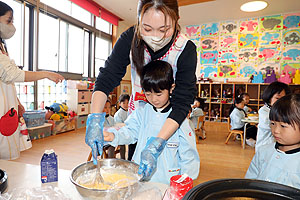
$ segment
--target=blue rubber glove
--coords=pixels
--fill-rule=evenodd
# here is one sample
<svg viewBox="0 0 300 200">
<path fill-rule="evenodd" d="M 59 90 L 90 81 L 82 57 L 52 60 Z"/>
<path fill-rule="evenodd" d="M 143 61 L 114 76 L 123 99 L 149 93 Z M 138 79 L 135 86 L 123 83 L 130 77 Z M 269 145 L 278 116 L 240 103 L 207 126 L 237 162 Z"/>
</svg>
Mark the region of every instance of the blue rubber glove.
<svg viewBox="0 0 300 200">
<path fill-rule="evenodd" d="M 138 173 L 142 175 L 141 181 L 149 181 L 154 171 L 156 170 L 157 166 L 157 159 L 159 155 L 160 155 L 166 144 L 166 140 L 163 139 L 158 137 L 151 137 L 147 142 L 145 147 L 141 153 L 141 159 L 139 168 Z"/>
<path fill-rule="evenodd" d="M 105 117 L 106 113 L 93 113 L 88 115 L 86 130 L 86 135 L 85 140 L 86 144 L 87 144 L 91 147 L 92 151 L 93 161 L 94 165 L 97 165 L 97 156 L 99 155 L 101 156 L 103 152 L 104 139 L 103 134 L 103 126 L 105 119 Z"/>
</svg>

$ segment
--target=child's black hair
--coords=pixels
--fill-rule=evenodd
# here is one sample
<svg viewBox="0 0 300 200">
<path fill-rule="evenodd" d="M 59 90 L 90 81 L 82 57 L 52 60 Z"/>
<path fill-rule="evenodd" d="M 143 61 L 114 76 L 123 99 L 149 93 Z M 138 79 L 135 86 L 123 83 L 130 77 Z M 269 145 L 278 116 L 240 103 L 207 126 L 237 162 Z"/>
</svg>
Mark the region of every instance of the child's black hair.
<svg viewBox="0 0 300 200">
<path fill-rule="evenodd" d="M 1 1 L 0 2 L 0 16 L 4 16 L 8 11 L 11 11 L 13 14 L 13 9 L 8 5 L 5 3 Z"/>
<path fill-rule="evenodd" d="M 200 104 L 200 106 L 199 109 L 200 107 L 203 111 L 204 107 L 204 99 L 197 97 L 196 96 L 195 101 L 198 101 Z"/>
<path fill-rule="evenodd" d="M 238 104 L 242 102 L 243 100 L 243 98 L 242 98 L 239 96 L 235 98 L 234 102 L 231 106 L 229 113 L 229 116 L 234 109 L 235 107 L 236 109 L 236 104 Z"/>
<path fill-rule="evenodd" d="M 173 71 L 171 65 L 167 62 L 159 60 L 154 60 L 156 61 L 152 61 L 143 67 L 141 75 L 141 81 L 140 79 L 141 86 L 145 92 L 152 92 L 158 93 L 165 89 L 170 91 L 174 82 Z"/>
<path fill-rule="evenodd" d="M 272 98 L 275 94 L 279 94 L 280 93 L 284 90 L 286 94 L 287 95 L 291 93 L 289 86 L 286 84 L 281 82 L 277 82 L 277 81 L 272 83 L 263 91 L 262 98 L 265 103 L 270 104 L 270 102 Z"/>
<path fill-rule="evenodd" d="M 130 96 L 127 94 L 121 94 L 119 97 L 119 103 L 124 102 L 126 100 L 130 101 L 128 100 L 130 100 Z"/>
<path fill-rule="evenodd" d="M 300 129 L 300 94 L 291 94 L 281 98 L 275 102 L 270 111 L 269 116 L 270 120 L 273 121 L 281 122 L 289 124 L 294 128 L 295 128 L 296 124 Z"/>
<path fill-rule="evenodd" d="M 250 96 L 248 93 L 242 93 L 237 97 L 241 97 L 242 99 L 247 96 L 251 97 Z"/>
</svg>

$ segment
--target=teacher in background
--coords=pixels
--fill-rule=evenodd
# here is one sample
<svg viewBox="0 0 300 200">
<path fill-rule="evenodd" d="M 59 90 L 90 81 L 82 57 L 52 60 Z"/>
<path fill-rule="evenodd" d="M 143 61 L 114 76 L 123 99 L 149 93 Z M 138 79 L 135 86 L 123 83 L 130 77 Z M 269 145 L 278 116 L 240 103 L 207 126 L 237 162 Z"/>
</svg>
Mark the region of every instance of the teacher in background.
<svg viewBox="0 0 300 200">
<path fill-rule="evenodd" d="M 153 60 L 164 60 L 171 64 L 173 69 L 175 81 L 175 88 L 171 96 L 172 111 L 168 117 L 161 130 L 157 133 L 157 137 L 153 138 L 149 138 L 147 144 L 141 154 L 141 161 L 139 171 L 143 176 L 145 180 L 150 177 L 156 168 L 157 159 L 164 148 L 168 140 L 178 128 L 186 117 L 189 111 L 191 104 L 196 93 L 196 79 L 195 74 L 197 59 L 196 47 L 193 42 L 187 39 L 180 31 L 180 27 L 178 23 L 179 17 L 178 5 L 177 0 L 139 0 L 137 9 L 138 13 L 136 25 L 123 32 L 114 47 L 111 54 L 106 61 L 104 68 L 100 68 L 100 71 L 96 81 L 94 92 L 92 98 L 92 114 L 88 115 L 86 134 L 86 142 L 92 149 L 94 164 L 97 163 L 97 155 L 102 153 L 103 143 L 102 124 L 105 116 L 102 111 L 108 95 L 118 85 L 125 74 L 128 65 L 131 64 L 131 72 L 132 94 L 129 103 L 129 113 L 141 106 L 145 105 L 145 98 L 140 85 L 140 76 L 143 66 Z"/>
<path fill-rule="evenodd" d="M 17 82 L 25 82 L 36 81 L 45 78 L 47 78 L 57 83 L 65 78 L 56 73 L 43 71 L 36 72 L 24 71 L 17 66 L 14 61 L 10 59 L 4 40 L 9 39 L 13 36 L 16 30 L 13 24 L 13 11 L 11 7 L 4 2 L 0 1 L 0 159 L 9 160 L 17 159 L 20 155 L 20 140 L 24 137 L 21 137 L 19 124 L 18 119 L 18 115 L 21 115 L 24 110 L 17 97 L 17 94 L 14 83 Z"/>
</svg>

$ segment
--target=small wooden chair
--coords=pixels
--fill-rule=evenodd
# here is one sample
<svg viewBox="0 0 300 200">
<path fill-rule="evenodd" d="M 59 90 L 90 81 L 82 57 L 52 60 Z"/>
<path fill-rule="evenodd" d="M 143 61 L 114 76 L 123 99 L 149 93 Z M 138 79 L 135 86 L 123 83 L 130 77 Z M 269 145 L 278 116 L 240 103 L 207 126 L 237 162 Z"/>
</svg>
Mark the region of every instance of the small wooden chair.
<svg viewBox="0 0 300 200">
<path fill-rule="evenodd" d="M 236 137 L 236 135 L 240 135 L 241 141 L 241 145 L 243 148 L 243 139 L 244 141 L 243 135 L 243 131 L 241 130 L 231 130 L 230 119 L 230 117 L 227 118 L 227 122 L 228 132 L 229 132 L 227 138 L 225 142 L 225 144 L 228 144 L 228 142 L 232 134 L 234 136 L 233 140 L 235 141 Z"/>
<path fill-rule="evenodd" d="M 108 158 L 108 153 L 107 155 L 106 149 L 103 149 L 103 153 L 101 157 L 101 159 L 104 159 Z M 115 159 L 116 157 L 116 156 L 119 152 L 120 154 L 120 148 L 118 145 L 116 149 L 115 147 L 114 156 Z M 92 150 L 89 154 L 87 161 L 91 161 L 92 159 Z"/>
<path fill-rule="evenodd" d="M 201 138 L 203 139 L 207 138 L 206 137 L 205 133 L 204 124 L 206 113 L 205 111 L 203 116 L 200 116 L 198 117 L 197 128 L 195 128 L 196 142 L 198 145 L 199 141 L 199 136 L 203 137 Z M 199 127 L 199 126 L 202 121 L 201 127 Z"/>
</svg>

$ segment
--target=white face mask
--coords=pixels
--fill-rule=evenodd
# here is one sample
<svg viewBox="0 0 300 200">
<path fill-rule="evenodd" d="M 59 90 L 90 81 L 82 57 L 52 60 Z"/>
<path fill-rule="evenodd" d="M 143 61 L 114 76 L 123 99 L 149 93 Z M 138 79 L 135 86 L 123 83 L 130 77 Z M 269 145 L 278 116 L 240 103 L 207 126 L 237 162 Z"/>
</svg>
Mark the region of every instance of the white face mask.
<svg viewBox="0 0 300 200">
<path fill-rule="evenodd" d="M 16 29 L 13 24 L 9 25 L 8 24 L 0 23 L 0 37 L 3 39 L 10 39 L 15 33 Z"/>
<path fill-rule="evenodd" d="M 142 35 L 143 40 L 144 40 L 151 49 L 155 52 L 161 49 L 165 46 L 171 41 L 172 37 L 172 36 L 165 38 L 162 39 L 158 37 L 150 36 L 146 36 Z"/>
</svg>

